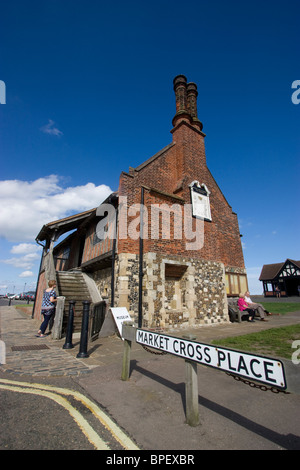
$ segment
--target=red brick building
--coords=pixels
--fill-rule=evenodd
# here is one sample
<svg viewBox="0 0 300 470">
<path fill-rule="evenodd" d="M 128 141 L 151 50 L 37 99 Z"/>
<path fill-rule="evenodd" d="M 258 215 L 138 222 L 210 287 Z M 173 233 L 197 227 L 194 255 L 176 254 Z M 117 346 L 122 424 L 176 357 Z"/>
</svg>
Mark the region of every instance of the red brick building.
<svg viewBox="0 0 300 470">
<path fill-rule="evenodd" d="M 97 288 L 100 296 L 106 300 L 108 305 L 125 306 L 140 326 L 174 328 L 228 320 L 227 307 L 227 295 L 236 295 L 247 290 L 247 281 L 237 217 L 208 169 L 205 151 L 205 135 L 197 111 L 197 85 L 188 82 L 182 74 L 174 79 L 176 113 L 172 121 L 172 142 L 139 166 L 121 174 L 118 191 L 114 193 L 99 208 L 45 225 L 36 240 L 45 243 L 44 257 L 53 258 L 52 274 L 76 269 L 87 276 Z M 76 232 L 54 248 L 54 243 L 60 235 L 76 228 Z M 39 281 L 39 299 L 45 282 Z M 109 206 L 111 210 L 109 218 L 104 210 Z M 42 267 L 40 281 L 46 271 Z M 40 308 L 37 300 L 36 311 Z M 98 229 L 103 229 L 100 237 Z"/>
</svg>

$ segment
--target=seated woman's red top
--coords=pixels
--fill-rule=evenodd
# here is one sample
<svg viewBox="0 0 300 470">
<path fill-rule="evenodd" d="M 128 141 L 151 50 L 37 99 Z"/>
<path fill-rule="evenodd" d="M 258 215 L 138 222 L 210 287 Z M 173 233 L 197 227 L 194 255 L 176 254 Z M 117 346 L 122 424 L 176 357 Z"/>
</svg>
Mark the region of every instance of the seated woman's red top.
<svg viewBox="0 0 300 470">
<path fill-rule="evenodd" d="M 243 311 L 248 308 L 248 304 L 246 302 L 244 298 L 240 297 L 238 300 L 238 307 L 240 311 Z"/>
</svg>

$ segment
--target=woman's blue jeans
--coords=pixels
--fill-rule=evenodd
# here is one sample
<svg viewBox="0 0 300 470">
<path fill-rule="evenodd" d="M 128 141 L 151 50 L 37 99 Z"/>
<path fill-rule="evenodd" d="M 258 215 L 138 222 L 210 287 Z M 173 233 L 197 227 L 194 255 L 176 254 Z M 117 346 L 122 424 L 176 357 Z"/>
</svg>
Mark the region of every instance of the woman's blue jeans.
<svg viewBox="0 0 300 470">
<path fill-rule="evenodd" d="M 43 314 L 44 318 L 44 319 L 40 327 L 40 330 L 42 334 L 44 334 L 48 326 L 50 320 L 53 316 L 54 311 L 52 314 L 48 315 Z"/>
</svg>

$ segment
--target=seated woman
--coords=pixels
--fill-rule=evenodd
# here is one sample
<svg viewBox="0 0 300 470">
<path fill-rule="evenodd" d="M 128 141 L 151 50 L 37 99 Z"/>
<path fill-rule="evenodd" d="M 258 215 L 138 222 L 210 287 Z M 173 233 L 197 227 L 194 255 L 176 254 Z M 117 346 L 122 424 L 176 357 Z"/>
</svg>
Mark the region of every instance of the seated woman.
<svg viewBox="0 0 300 470">
<path fill-rule="evenodd" d="M 253 322 L 254 322 L 255 311 L 249 307 L 246 301 L 245 302 L 244 294 L 240 293 L 239 296 L 238 303 L 238 307 L 240 311 L 249 313 L 248 314 L 248 320 L 246 321 Z"/>
</svg>

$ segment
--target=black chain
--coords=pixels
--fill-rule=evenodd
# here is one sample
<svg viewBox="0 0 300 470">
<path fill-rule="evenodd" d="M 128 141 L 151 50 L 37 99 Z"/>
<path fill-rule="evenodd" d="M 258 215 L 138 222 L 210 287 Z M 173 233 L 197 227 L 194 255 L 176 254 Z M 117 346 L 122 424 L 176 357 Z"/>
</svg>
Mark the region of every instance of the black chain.
<svg viewBox="0 0 300 470">
<path fill-rule="evenodd" d="M 248 385 L 253 388 L 257 388 L 261 390 L 262 391 L 270 391 L 273 393 L 278 394 L 280 393 L 289 394 L 291 393 L 284 391 L 286 390 L 281 390 L 275 387 L 268 387 L 265 385 L 259 384 L 249 380 L 243 379 L 242 377 L 226 372 L 227 375 L 232 377 L 234 380 L 243 382 L 244 384 Z M 141 346 L 148 352 L 155 355 L 165 355 L 169 353 L 165 351 L 155 351 L 148 348 L 144 345 Z"/>
<path fill-rule="evenodd" d="M 143 345 L 141 346 L 148 352 L 155 355 L 164 355 L 169 353 L 165 351 L 157 351 L 159 352 L 150 349 Z"/>
<path fill-rule="evenodd" d="M 289 394 L 291 393 L 284 391 L 286 390 L 281 390 L 275 387 L 268 387 L 265 385 L 260 384 L 253 382 L 249 380 L 243 379 L 242 377 L 226 372 L 226 374 L 234 378 L 234 380 L 239 381 L 240 381 L 253 388 L 257 388 L 261 390 L 262 391 L 270 391 L 273 393 L 278 394 L 280 393 Z"/>
</svg>

